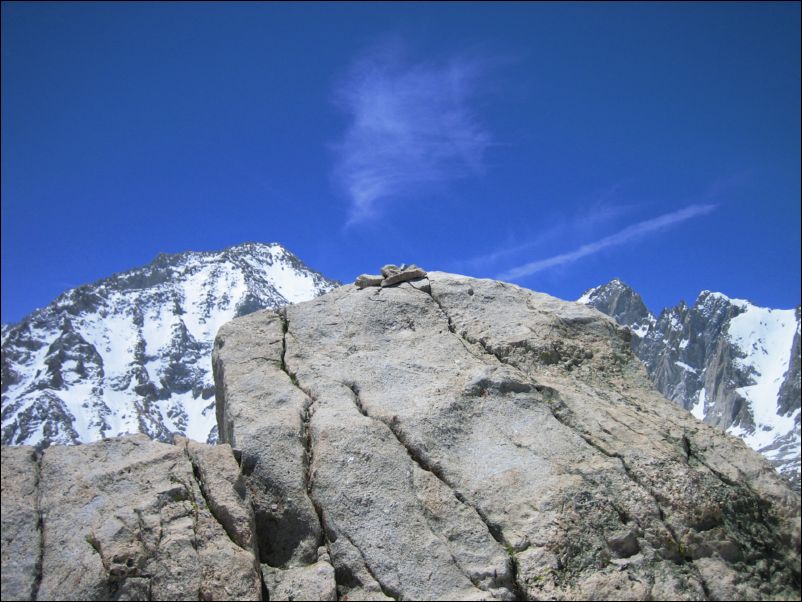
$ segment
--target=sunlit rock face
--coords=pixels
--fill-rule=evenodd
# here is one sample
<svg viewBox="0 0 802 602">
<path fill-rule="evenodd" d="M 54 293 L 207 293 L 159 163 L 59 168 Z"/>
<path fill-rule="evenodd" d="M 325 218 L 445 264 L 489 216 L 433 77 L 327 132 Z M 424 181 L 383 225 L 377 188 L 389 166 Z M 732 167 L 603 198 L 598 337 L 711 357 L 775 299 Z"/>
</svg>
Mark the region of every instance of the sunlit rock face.
<svg viewBox="0 0 802 602">
<path fill-rule="evenodd" d="M 284 592 L 288 583 L 318 591 L 304 575 L 317 575 L 320 563 L 333 565 L 338 597 L 352 599 L 737 599 L 799 598 L 799 497 L 764 458 L 740 441 L 701 421 L 657 392 L 631 347 L 632 332 L 593 309 L 499 282 L 429 271 L 428 276 L 389 286 L 344 286 L 311 301 L 235 319 L 219 329 L 213 357 L 220 439 L 235 448 L 254 510 L 260 562 L 276 592 Z M 275 584 L 274 575 L 285 575 L 284 586 Z"/>
</svg>

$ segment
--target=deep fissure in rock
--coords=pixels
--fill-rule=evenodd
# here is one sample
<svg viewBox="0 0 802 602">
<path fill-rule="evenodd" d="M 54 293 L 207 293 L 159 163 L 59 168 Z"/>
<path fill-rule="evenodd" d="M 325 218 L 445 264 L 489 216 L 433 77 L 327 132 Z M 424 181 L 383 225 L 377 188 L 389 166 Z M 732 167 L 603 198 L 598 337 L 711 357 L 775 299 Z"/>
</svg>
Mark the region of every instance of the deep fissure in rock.
<svg viewBox="0 0 802 602">
<path fill-rule="evenodd" d="M 692 457 L 691 443 L 687 435 L 683 432 L 682 438 L 682 442 L 683 448 L 686 458 L 686 462 L 690 464 L 691 455 Z"/>
<path fill-rule="evenodd" d="M 374 572 L 367 561 L 364 554 L 359 546 L 357 546 L 347 533 L 341 533 L 345 538 L 359 553 L 363 563 L 363 565 L 370 576 L 378 585 L 384 595 L 394 600 L 402 600 L 402 596 L 400 592 L 383 583 Z"/>
<path fill-rule="evenodd" d="M 280 363 L 281 369 L 286 373 L 293 385 L 305 395 L 306 399 L 302 415 L 302 434 L 304 445 L 303 467 L 304 471 L 304 482 L 306 493 L 315 511 L 320 528 L 321 538 L 316 544 L 325 546 L 331 560 L 333 560 L 330 543 L 326 526 L 322 507 L 312 494 L 313 484 L 312 466 L 314 458 L 314 448 L 312 440 L 310 424 L 311 418 L 314 413 L 314 407 L 317 401 L 310 391 L 304 388 L 300 383 L 295 373 L 290 370 L 286 361 L 287 344 L 286 339 L 289 332 L 289 319 L 286 307 L 278 312 L 280 318 L 282 322 L 282 347 Z M 337 577 L 337 572 L 335 569 L 335 582 L 338 599 L 340 594 L 340 583 Z"/>
<path fill-rule="evenodd" d="M 286 352 L 287 346 L 286 339 L 289 332 L 289 321 L 286 308 L 282 308 L 278 313 L 282 322 L 282 347 L 280 363 L 282 371 L 286 373 L 293 385 L 304 394 L 306 400 L 302 409 L 301 415 L 302 425 L 302 431 L 301 435 L 304 446 L 303 462 L 304 472 L 304 483 L 307 494 L 311 491 L 311 474 L 312 454 L 311 435 L 309 425 L 313 411 L 313 407 L 316 401 L 309 391 L 303 388 L 300 384 L 295 373 L 290 370 L 286 361 Z"/>
<path fill-rule="evenodd" d="M 202 478 L 199 466 L 193 459 L 187 448 L 187 444 L 185 441 L 183 449 L 184 453 L 191 465 L 194 478 L 197 484 L 208 510 L 213 517 L 223 528 L 230 540 L 236 545 L 241 548 L 243 547 L 237 542 L 234 534 L 230 532 L 230 528 L 225 520 L 219 515 L 219 511 L 215 512 L 215 506 L 211 502 L 204 482 Z M 256 550 L 256 558 L 259 559 L 258 541 L 257 537 L 255 542 Z"/>
<path fill-rule="evenodd" d="M 458 339 L 466 350 L 473 356 L 478 359 L 482 359 L 470 345 L 474 343 L 460 333 L 458 333 L 449 314 L 445 310 L 438 299 L 434 295 L 431 291 L 431 286 L 428 290 L 412 286 L 414 289 L 419 291 L 431 298 L 439 308 L 446 320 L 448 329 L 452 334 L 456 335 Z"/>
<path fill-rule="evenodd" d="M 448 481 L 440 469 L 410 445 L 399 426 L 396 418 L 390 421 L 374 416 L 370 416 L 361 399 L 358 384 L 353 383 L 344 383 L 351 391 L 353 395 L 352 399 L 356 407 L 361 414 L 386 426 L 406 452 L 412 461 L 421 469 L 433 475 L 444 485 L 449 489 L 458 501 L 475 512 L 485 526 L 492 537 L 498 543 L 507 551 L 510 564 L 510 570 L 515 588 L 514 595 L 516 599 L 524 599 L 523 590 L 517 580 L 517 561 L 510 551 L 514 549 L 506 539 L 500 526 L 490 521 L 486 514 L 476 506 L 470 503 L 458 489 Z M 486 589 L 476 582 L 463 570 L 467 578 L 479 589 Z M 460 563 L 454 558 L 455 565 L 462 570 Z"/>
<path fill-rule="evenodd" d="M 44 450 L 40 451 L 34 451 L 35 479 L 35 501 L 37 517 L 37 533 L 39 541 L 38 552 L 38 557 L 35 564 L 35 569 L 36 573 L 31 590 L 31 599 L 36 601 L 43 577 L 44 537 L 44 515 L 42 511 L 41 497 L 42 497 L 41 487 L 42 465 Z"/>
</svg>

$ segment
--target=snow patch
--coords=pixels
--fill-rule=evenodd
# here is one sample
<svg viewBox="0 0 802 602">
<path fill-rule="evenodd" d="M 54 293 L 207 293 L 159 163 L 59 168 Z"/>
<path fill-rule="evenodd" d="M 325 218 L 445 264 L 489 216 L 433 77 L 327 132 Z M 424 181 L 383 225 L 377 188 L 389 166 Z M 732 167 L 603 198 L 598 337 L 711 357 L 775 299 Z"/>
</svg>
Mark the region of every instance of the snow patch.
<svg viewBox="0 0 802 602">
<path fill-rule="evenodd" d="M 699 392 L 696 403 L 694 405 L 690 410 L 693 416 L 700 420 L 704 420 L 705 415 L 706 392 L 703 386 Z"/>
<path fill-rule="evenodd" d="M 592 300 L 593 296 L 600 287 L 594 287 L 585 292 L 581 297 L 576 300 L 577 303 L 585 304 L 589 304 Z"/>
<path fill-rule="evenodd" d="M 754 432 L 747 432 L 738 426 L 728 430 L 732 433 L 739 432 L 749 446 L 758 451 L 769 446 L 780 436 L 786 435 L 794 429 L 796 412 L 793 416 L 778 416 L 778 392 L 789 366 L 791 349 L 796 328 L 795 311 L 763 308 L 743 302 L 744 312 L 731 319 L 727 333 L 732 343 L 746 355 L 735 361 L 737 365 L 751 374 L 755 384 L 737 388 L 737 392 L 747 400 L 755 425 Z"/>
</svg>

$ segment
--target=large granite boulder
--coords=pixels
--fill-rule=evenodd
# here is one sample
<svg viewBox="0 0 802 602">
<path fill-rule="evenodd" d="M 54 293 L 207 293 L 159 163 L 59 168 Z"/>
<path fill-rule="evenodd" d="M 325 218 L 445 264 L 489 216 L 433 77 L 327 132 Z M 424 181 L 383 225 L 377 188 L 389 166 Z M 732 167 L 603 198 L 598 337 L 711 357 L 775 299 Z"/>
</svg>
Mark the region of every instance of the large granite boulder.
<svg viewBox="0 0 802 602">
<path fill-rule="evenodd" d="M 234 447 L 255 512 L 259 559 L 277 598 L 326 589 L 317 583 L 333 564 L 337 596 L 351 599 L 798 599 L 800 595 L 800 500 L 764 459 L 741 442 L 706 425 L 658 394 L 630 349 L 629 332 L 595 310 L 506 284 L 433 272 L 426 279 L 380 287 L 345 286 L 310 302 L 241 317 L 220 328 L 213 355 L 220 439 Z"/>
</svg>

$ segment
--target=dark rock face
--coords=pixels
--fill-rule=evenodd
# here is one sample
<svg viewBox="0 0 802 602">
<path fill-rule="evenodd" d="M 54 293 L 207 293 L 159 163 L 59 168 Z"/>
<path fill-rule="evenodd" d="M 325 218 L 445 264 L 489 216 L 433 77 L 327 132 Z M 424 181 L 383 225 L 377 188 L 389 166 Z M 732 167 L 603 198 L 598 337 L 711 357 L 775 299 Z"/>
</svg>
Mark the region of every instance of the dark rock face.
<svg viewBox="0 0 802 602">
<path fill-rule="evenodd" d="M 213 403 L 214 385 L 208 360 L 217 328 L 232 317 L 308 299 L 331 289 L 336 283 L 307 268 L 300 260 L 278 244 L 268 245 L 248 243 L 219 252 L 159 255 L 151 264 L 66 292 L 47 307 L 36 311 L 16 325 L 2 325 L 2 443 L 23 444 L 79 443 L 131 432 L 140 432 L 167 442 L 175 432 L 200 440 L 214 440 L 215 420 Z"/>
<path fill-rule="evenodd" d="M 284 597 L 289 586 L 322 592 L 311 579 L 333 564 L 338 596 L 350 599 L 713 599 L 799 598 L 799 497 L 764 459 L 743 443 L 694 418 L 656 392 L 630 346 L 630 332 L 594 310 L 498 282 L 434 272 L 426 280 L 383 287 L 344 286 L 313 301 L 235 319 L 219 330 L 213 357 L 220 439 L 235 448 L 254 509 L 260 560 L 271 592 Z"/>
<path fill-rule="evenodd" d="M 719 293 L 703 291 L 691 307 L 682 302 L 673 308 L 664 309 L 656 319 L 648 312 L 638 294 L 618 279 L 588 291 L 578 300 L 599 310 L 633 331 L 632 348 L 645 365 L 651 379 L 661 393 L 706 422 L 743 438 L 751 448 L 762 452 L 798 490 L 800 485 L 800 310 L 772 310 L 757 307 L 745 301 L 730 299 Z"/>
<path fill-rule="evenodd" d="M 802 383 L 802 353 L 800 350 L 800 333 L 798 329 L 794 336 L 789 367 L 779 393 L 778 400 L 778 412 L 784 415 L 789 414 L 800 408 L 800 403 Z M 800 314 L 802 311 L 802 306 L 797 306 L 796 311 L 796 318 L 798 325 L 800 322 Z"/>
<path fill-rule="evenodd" d="M 645 305 L 640 295 L 628 286 L 619 280 L 615 279 L 603 287 L 587 292 L 588 299 L 582 298 L 578 302 L 589 302 L 592 293 L 592 300 L 589 304 L 606 314 L 614 318 L 618 323 L 626 325 L 636 332 L 646 331 L 655 320 Z"/>
</svg>

